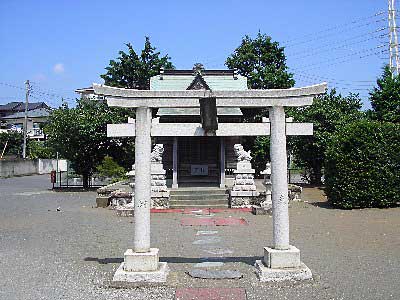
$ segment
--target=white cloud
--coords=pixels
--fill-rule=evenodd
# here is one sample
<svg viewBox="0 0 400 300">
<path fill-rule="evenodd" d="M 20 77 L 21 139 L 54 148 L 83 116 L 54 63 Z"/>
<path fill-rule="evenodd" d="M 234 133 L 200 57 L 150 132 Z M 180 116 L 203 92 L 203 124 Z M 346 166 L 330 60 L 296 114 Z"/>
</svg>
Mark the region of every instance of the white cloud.
<svg viewBox="0 0 400 300">
<path fill-rule="evenodd" d="M 53 69 L 54 73 L 59 74 L 60 74 L 64 73 L 65 69 L 64 68 L 64 64 L 62 63 L 58 63 L 54 65 Z"/>
</svg>

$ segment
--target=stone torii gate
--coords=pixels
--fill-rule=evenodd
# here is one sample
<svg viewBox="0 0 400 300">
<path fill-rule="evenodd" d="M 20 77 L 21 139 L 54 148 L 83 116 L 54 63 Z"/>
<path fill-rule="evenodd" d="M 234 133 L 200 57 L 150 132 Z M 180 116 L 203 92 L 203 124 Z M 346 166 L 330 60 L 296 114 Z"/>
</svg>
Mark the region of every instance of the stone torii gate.
<svg viewBox="0 0 400 300">
<path fill-rule="evenodd" d="M 284 107 L 297 107 L 311 105 L 314 97 L 324 93 L 327 87 L 326 82 L 317 85 L 299 88 L 267 90 L 221 91 L 199 90 L 171 91 L 156 91 L 116 88 L 97 84 L 93 84 L 94 92 L 99 95 L 104 95 L 109 106 L 132 108 L 136 108 L 136 121 L 125 124 L 109 124 L 107 130 L 109 136 L 135 136 L 135 185 L 134 230 L 133 249 L 128 249 L 124 255 L 124 261 L 114 275 L 113 281 L 142 282 L 165 282 L 169 271 L 167 263 L 159 261 L 158 248 L 150 248 L 150 232 L 151 166 L 150 157 L 152 136 L 205 136 L 201 124 L 194 123 L 184 124 L 152 122 L 152 109 L 170 107 L 178 108 L 191 107 L 200 107 L 199 98 L 216 97 L 216 107 L 269 108 L 270 123 L 220 123 L 216 132 L 216 136 L 244 136 L 271 135 L 270 143 L 272 182 L 273 246 L 264 248 L 264 260 L 255 262 L 258 276 L 261 281 L 278 281 L 292 279 L 298 280 L 312 278 L 311 271 L 300 260 L 300 250 L 289 244 L 289 222 L 286 139 L 286 135 L 312 135 L 312 123 L 286 123 Z"/>
</svg>

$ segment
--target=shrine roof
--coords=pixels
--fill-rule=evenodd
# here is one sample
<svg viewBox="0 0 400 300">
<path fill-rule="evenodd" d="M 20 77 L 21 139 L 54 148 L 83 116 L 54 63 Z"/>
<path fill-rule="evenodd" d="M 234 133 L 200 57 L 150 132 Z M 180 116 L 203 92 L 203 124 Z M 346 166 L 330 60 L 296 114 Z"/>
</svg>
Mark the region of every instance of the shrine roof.
<svg viewBox="0 0 400 300">
<path fill-rule="evenodd" d="M 193 70 L 166 70 L 162 71 L 162 74 L 152 77 L 150 81 L 150 90 L 160 91 L 177 90 L 184 90 L 201 89 L 216 91 L 241 90 L 247 90 L 247 78 L 243 76 L 235 74 L 234 70 L 206 70 L 202 69 L 199 73 Z M 200 115 L 200 108 L 159 108 L 157 115 L 160 116 L 196 116 Z M 219 107 L 217 110 L 217 116 L 243 116 L 239 107 Z"/>
<path fill-rule="evenodd" d="M 193 74 L 190 74 L 189 71 L 183 70 L 168 71 L 170 72 L 165 71 L 164 75 L 159 75 L 153 76 L 150 80 L 150 90 L 159 91 L 172 91 L 187 90 L 197 75 Z M 219 74 L 215 69 L 214 71 L 204 71 L 201 76 L 212 91 L 244 90 L 248 90 L 247 83 L 247 78 L 240 75 L 234 75 L 232 70 L 221 70 Z"/>
</svg>

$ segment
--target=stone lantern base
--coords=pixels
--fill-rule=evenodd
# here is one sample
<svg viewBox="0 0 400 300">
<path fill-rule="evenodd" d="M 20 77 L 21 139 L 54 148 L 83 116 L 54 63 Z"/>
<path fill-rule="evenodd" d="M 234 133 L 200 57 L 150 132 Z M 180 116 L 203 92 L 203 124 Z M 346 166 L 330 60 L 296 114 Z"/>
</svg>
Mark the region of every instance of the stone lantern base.
<svg viewBox="0 0 400 300">
<path fill-rule="evenodd" d="M 263 261 L 257 260 L 255 264 L 257 276 L 261 282 L 275 282 L 292 280 L 296 281 L 303 280 L 308 280 L 312 279 L 312 272 L 305 264 L 300 261 L 300 250 L 293 246 L 291 246 L 286 250 L 278 250 L 268 247 L 264 247 L 264 257 Z"/>
</svg>

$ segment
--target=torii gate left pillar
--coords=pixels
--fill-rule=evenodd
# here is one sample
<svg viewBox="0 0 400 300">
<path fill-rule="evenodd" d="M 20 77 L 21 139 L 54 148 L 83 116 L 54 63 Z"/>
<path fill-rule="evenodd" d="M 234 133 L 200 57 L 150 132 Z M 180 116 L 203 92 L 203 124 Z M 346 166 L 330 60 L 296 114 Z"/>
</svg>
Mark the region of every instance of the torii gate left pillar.
<svg viewBox="0 0 400 300">
<path fill-rule="evenodd" d="M 136 109 L 135 136 L 135 177 L 141 180 L 135 180 L 134 222 L 134 230 L 133 249 L 128 249 L 124 254 L 124 261 L 120 266 L 114 275 L 113 281 L 136 282 L 165 282 L 170 271 L 166 262 L 159 262 L 159 248 L 150 248 L 150 217 L 151 195 L 151 164 L 150 160 L 151 148 L 151 108 L 147 107 L 139 107 Z"/>
</svg>

